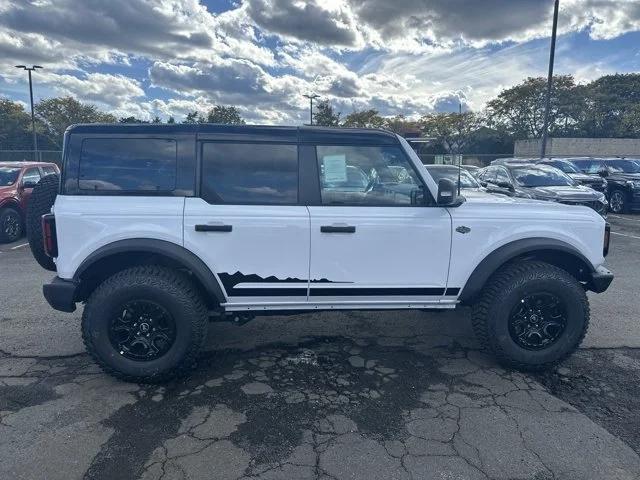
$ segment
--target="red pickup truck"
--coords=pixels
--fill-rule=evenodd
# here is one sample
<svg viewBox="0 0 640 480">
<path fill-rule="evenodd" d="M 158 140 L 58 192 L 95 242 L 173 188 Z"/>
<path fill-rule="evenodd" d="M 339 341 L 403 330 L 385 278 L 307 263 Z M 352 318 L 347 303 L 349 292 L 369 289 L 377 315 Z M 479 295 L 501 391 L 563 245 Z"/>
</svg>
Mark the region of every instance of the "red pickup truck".
<svg viewBox="0 0 640 480">
<path fill-rule="evenodd" d="M 47 175 L 60 173 L 58 167 L 54 163 L 31 162 L 0 162 L 0 243 L 6 243 L 18 240 L 24 232 L 26 207 L 33 188 L 41 178 Z"/>
</svg>

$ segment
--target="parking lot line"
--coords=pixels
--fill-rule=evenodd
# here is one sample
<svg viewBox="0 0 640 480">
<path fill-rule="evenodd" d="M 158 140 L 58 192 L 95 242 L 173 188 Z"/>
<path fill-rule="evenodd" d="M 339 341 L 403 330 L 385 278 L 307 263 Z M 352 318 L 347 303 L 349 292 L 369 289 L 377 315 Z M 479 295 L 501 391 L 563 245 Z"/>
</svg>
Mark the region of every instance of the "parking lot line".
<svg viewBox="0 0 640 480">
<path fill-rule="evenodd" d="M 11 247 L 11 250 L 15 250 L 19 248 L 21 248 L 28 245 L 28 243 L 24 243 L 13 247 Z"/>
<path fill-rule="evenodd" d="M 610 232 L 611 234 L 616 235 L 623 236 L 636 239 L 640 239 L 640 236 L 637 236 L 625 234 L 617 232 Z"/>
</svg>

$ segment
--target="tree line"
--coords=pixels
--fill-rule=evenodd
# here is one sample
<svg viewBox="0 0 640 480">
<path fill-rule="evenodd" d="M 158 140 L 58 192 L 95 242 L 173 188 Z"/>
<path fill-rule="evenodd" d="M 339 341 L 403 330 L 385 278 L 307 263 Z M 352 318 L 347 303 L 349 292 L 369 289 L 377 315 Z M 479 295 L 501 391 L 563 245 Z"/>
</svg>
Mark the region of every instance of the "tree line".
<svg viewBox="0 0 640 480">
<path fill-rule="evenodd" d="M 546 78 L 528 78 L 518 85 L 503 90 L 479 112 L 445 113 L 430 113 L 410 119 L 402 115 L 384 117 L 375 109 L 356 110 L 343 116 L 328 100 L 318 102 L 313 115 L 314 124 L 328 126 L 382 128 L 403 134 L 421 135 L 434 139 L 424 153 L 512 153 L 514 140 L 541 137 L 544 117 Z M 550 104 L 549 136 L 554 137 L 589 137 L 640 138 L 640 74 L 616 74 L 601 77 L 587 84 L 577 84 L 571 75 L 554 76 Z M 131 117 L 118 118 L 90 104 L 85 104 L 71 97 L 43 99 L 35 105 L 36 126 L 40 149 L 61 149 L 63 134 L 68 125 L 75 123 L 164 123 L 158 116 L 149 121 Z M 0 150 L 31 149 L 31 117 L 20 103 L 0 98 Z M 205 113 L 195 111 L 187 114 L 182 123 L 210 123 L 241 124 L 246 123 L 235 106 L 216 105 Z M 175 123 L 174 117 L 169 117 L 166 123 Z"/>
</svg>

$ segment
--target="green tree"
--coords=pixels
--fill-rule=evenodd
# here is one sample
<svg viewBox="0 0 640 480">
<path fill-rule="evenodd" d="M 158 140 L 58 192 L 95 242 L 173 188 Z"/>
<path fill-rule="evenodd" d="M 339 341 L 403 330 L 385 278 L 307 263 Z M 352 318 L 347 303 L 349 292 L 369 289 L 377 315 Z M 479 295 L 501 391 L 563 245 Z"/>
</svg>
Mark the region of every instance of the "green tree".
<svg viewBox="0 0 640 480">
<path fill-rule="evenodd" d="M 401 114 L 402 115 L 396 115 L 395 117 L 385 118 L 385 128 L 395 133 L 403 135 L 404 134 L 416 134 L 420 132 L 420 125 L 418 121 L 407 120 L 405 116 Z"/>
<path fill-rule="evenodd" d="M 313 114 L 314 124 L 322 126 L 338 126 L 340 123 L 341 112 L 336 112 L 331 104 L 328 100 L 322 100 L 317 103 Z"/>
<path fill-rule="evenodd" d="M 31 127 L 31 119 L 29 113 L 26 112 L 21 104 L 5 98 L 0 98 L 0 150 L 12 150 L 33 149 Z"/>
<path fill-rule="evenodd" d="M 481 116 L 473 112 L 466 112 L 462 113 L 439 113 L 427 115 L 421 118 L 420 123 L 423 134 L 427 137 L 431 137 L 441 144 L 446 152 L 455 154 L 462 153 L 474 138 L 474 134 L 483 126 L 483 120 Z"/>
<path fill-rule="evenodd" d="M 490 124 L 494 128 L 507 132 L 515 138 L 519 139 L 540 137 L 543 129 L 547 79 L 540 77 L 538 78 L 528 78 L 520 84 L 504 90 L 494 99 L 488 102 L 487 107 Z M 579 134 L 582 128 L 581 121 L 586 105 L 583 89 L 577 87 L 572 76 L 554 76 L 550 100 L 549 121 L 549 133 L 553 136 L 568 136 L 574 134 Z"/>
<path fill-rule="evenodd" d="M 204 118 L 198 111 L 188 112 L 183 123 L 188 124 L 200 123 L 204 123 Z"/>
<path fill-rule="evenodd" d="M 134 116 L 130 116 L 126 117 L 122 117 L 118 119 L 118 123 L 134 124 L 139 123 L 149 123 L 149 122 L 138 118 Z"/>
<path fill-rule="evenodd" d="M 102 112 L 94 105 L 82 103 L 71 97 L 61 97 L 42 100 L 35 105 L 36 114 L 43 130 L 44 134 L 56 148 L 62 148 L 63 134 L 67 127 L 73 124 L 82 123 L 115 123 L 116 119 L 113 115 Z"/>
<path fill-rule="evenodd" d="M 170 116 L 167 121 L 167 124 L 175 124 L 176 122 L 174 117 L 172 116 Z"/>
<path fill-rule="evenodd" d="M 587 101 L 587 107 L 584 113 L 583 122 L 585 135 L 592 137 L 640 137 L 640 130 L 637 123 L 632 119 L 637 118 L 637 108 L 640 103 L 640 74 L 634 73 L 632 74 L 619 74 L 603 76 L 593 81 L 584 88 Z"/>
<path fill-rule="evenodd" d="M 378 111 L 374 109 L 355 111 L 346 116 L 341 126 L 348 127 L 373 128 L 382 128 L 385 124 L 385 119 L 379 115 Z"/>
<path fill-rule="evenodd" d="M 245 124 L 244 120 L 241 116 L 239 110 L 234 106 L 230 106 L 216 105 L 208 112 L 207 119 L 207 123 L 228 124 Z"/>
</svg>

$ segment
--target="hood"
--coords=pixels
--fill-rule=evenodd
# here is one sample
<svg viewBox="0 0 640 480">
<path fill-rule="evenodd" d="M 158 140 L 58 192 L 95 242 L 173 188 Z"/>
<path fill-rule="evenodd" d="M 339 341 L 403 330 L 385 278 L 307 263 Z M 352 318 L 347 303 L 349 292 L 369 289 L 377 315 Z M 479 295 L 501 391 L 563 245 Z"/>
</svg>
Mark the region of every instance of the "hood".
<svg viewBox="0 0 640 480">
<path fill-rule="evenodd" d="M 525 193 L 530 195 L 537 199 L 544 200 L 567 201 L 595 201 L 603 198 L 603 194 L 595 191 L 589 187 L 582 185 L 578 185 L 576 186 L 558 186 L 536 187 L 522 187 L 518 188 L 519 192 Z"/>
<path fill-rule="evenodd" d="M 616 179 L 640 181 L 640 173 L 622 173 L 616 172 L 614 173 L 610 173 L 609 177 L 606 178 L 609 178 Z"/>
<path fill-rule="evenodd" d="M 569 173 L 568 175 L 573 179 L 579 182 L 587 184 L 601 183 L 605 180 L 599 176 L 588 175 L 583 173 Z"/>
</svg>

